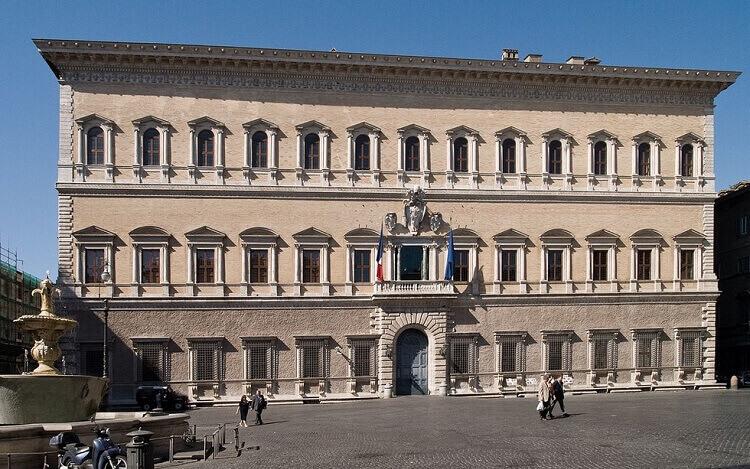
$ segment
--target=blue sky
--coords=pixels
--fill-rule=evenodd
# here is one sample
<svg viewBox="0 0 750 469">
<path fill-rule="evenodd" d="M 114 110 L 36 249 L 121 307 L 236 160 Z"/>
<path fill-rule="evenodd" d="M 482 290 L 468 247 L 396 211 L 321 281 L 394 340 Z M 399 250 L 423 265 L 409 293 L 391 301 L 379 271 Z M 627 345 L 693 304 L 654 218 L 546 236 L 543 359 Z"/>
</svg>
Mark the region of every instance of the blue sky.
<svg viewBox="0 0 750 469">
<path fill-rule="evenodd" d="M 740 146 L 750 133 L 750 1 L 569 1 L 565 2 L 441 1 L 373 1 L 257 2 L 119 1 L 77 2 L 5 0 L 0 20 L 0 131 L 0 244 L 17 249 L 25 270 L 40 275 L 49 269 L 56 276 L 56 199 L 54 184 L 56 178 L 58 91 L 54 77 L 31 43 L 31 37 L 213 44 L 350 51 L 485 58 L 496 58 L 502 48 L 518 48 L 522 58 L 527 53 L 543 53 L 546 61 L 563 61 L 571 55 L 597 56 L 608 64 L 738 70 L 745 74 L 717 99 L 716 124 L 717 187 L 724 188 L 739 180 L 750 178 L 750 170 Z M 31 135 L 22 145 L 15 143 L 18 135 Z"/>
</svg>

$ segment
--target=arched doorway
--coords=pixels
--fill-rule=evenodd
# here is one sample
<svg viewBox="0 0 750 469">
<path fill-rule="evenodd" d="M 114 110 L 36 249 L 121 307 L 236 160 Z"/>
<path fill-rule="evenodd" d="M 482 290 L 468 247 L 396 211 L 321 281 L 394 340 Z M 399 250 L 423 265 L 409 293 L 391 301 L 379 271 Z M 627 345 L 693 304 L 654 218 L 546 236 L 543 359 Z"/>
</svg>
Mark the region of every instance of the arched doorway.
<svg viewBox="0 0 750 469">
<path fill-rule="evenodd" d="M 424 333 L 414 329 L 407 329 L 398 338 L 396 346 L 396 391 L 397 395 L 428 394 L 428 340 Z"/>
</svg>

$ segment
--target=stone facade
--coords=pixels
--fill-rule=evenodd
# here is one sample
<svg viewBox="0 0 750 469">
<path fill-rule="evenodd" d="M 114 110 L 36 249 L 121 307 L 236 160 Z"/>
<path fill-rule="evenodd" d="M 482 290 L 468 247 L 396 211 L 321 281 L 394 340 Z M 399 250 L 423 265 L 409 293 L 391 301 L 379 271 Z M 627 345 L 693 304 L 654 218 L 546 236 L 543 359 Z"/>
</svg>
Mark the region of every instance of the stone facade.
<svg viewBox="0 0 750 469">
<path fill-rule="evenodd" d="M 36 44 L 61 82 L 60 151 L 58 166 L 60 271 L 68 311 L 80 321 L 71 358 L 85 372 L 101 341 L 100 298 L 111 298 L 113 399 L 126 401 L 147 375 L 185 390 L 196 400 L 229 400 L 260 387 L 275 399 L 373 397 L 389 393 L 520 393 L 534 390 L 536 376 L 545 371 L 565 375 L 568 386 L 582 391 L 715 384 L 715 303 L 718 292 L 713 267 L 713 98 L 736 79 L 739 73 L 609 66 L 593 63 L 558 64 L 196 46 L 36 40 Z M 452 280 L 444 280 L 448 233 L 453 232 L 458 270 Z M 400 340 L 412 329 L 426 337 L 423 350 Z M 112 279 L 102 284 L 93 273 L 94 262 L 106 263 Z M 376 281 L 376 258 L 382 229 L 384 281 Z M 159 260 L 155 270 L 144 273 L 146 254 Z M 425 192 L 417 201 L 406 193 L 418 187 Z"/>
</svg>

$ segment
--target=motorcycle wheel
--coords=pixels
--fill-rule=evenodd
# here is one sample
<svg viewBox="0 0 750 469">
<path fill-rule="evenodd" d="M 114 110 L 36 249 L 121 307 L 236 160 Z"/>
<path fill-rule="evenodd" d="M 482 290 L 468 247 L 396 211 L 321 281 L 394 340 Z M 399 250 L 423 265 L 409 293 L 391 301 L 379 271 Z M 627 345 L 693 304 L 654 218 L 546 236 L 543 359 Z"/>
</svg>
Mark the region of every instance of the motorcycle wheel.
<svg viewBox="0 0 750 469">
<path fill-rule="evenodd" d="M 127 469 L 127 461 L 125 457 L 120 455 L 118 455 L 113 458 L 109 459 L 105 462 L 104 469 Z"/>
<path fill-rule="evenodd" d="M 146 411 L 150 411 L 151 409 L 151 405 L 147 403 L 142 405 L 142 410 Z"/>
<path fill-rule="evenodd" d="M 176 401 L 174 405 L 174 409 L 175 411 L 179 411 L 183 410 L 183 403 L 178 401 L 177 403 Z"/>
</svg>

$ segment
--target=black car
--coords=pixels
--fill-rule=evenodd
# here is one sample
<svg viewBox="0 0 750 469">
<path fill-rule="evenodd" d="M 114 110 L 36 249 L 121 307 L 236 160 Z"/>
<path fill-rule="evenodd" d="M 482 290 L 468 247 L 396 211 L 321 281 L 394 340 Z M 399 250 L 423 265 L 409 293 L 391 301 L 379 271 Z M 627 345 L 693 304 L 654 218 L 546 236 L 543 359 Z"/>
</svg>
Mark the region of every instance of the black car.
<svg viewBox="0 0 750 469">
<path fill-rule="evenodd" d="M 183 411 L 187 405 L 187 397 L 174 391 L 170 386 L 139 386 L 136 391 L 136 399 L 137 403 L 141 409 L 148 411 L 159 407 L 165 410 Z"/>
</svg>

